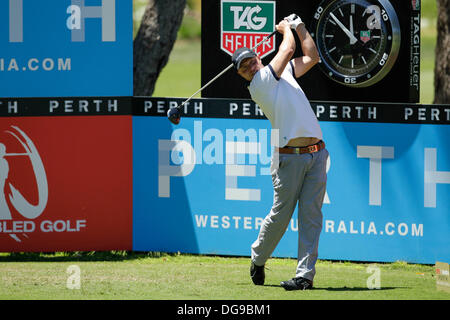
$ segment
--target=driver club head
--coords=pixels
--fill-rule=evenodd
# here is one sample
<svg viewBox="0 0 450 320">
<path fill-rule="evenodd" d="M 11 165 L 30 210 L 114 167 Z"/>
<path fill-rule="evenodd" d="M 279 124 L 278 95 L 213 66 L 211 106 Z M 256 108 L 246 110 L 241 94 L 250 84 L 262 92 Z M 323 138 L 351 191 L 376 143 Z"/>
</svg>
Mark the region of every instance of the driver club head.
<svg viewBox="0 0 450 320">
<path fill-rule="evenodd" d="M 170 121 L 174 124 L 177 125 L 180 123 L 181 117 L 181 112 L 179 108 L 170 108 L 167 113 L 167 116 Z"/>
</svg>

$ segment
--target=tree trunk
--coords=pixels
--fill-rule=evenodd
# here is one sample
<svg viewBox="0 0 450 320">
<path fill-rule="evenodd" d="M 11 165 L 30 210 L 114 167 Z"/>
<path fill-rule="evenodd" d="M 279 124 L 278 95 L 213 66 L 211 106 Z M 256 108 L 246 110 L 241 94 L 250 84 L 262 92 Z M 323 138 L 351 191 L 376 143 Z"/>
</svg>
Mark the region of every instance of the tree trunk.
<svg viewBox="0 0 450 320">
<path fill-rule="evenodd" d="M 156 81 L 161 71 L 167 62 L 177 36 L 177 33 L 182 21 L 184 11 L 186 4 L 186 0 L 149 0 L 134 42 L 134 63 L 133 67 L 134 77 L 134 96 L 152 96 Z"/>
<path fill-rule="evenodd" d="M 435 95 L 434 104 L 450 104 L 450 0 L 437 0 L 437 10 L 438 14 L 437 25 L 437 38 L 436 51 L 435 74 Z"/>
</svg>

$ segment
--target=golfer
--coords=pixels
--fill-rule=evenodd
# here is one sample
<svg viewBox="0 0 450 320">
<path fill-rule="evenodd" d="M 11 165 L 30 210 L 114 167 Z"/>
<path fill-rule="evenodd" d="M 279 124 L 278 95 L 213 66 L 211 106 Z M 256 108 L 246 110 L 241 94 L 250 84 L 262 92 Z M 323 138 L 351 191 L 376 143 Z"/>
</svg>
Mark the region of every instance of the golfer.
<svg viewBox="0 0 450 320">
<path fill-rule="evenodd" d="M 273 163 L 277 157 L 272 158 L 272 177 L 274 192 L 273 206 L 263 222 L 257 238 L 251 247 L 251 261 L 250 274 L 255 285 L 263 285 L 265 278 L 264 267 L 286 230 L 296 207 L 299 202 L 298 219 L 298 263 L 294 279 L 281 282 L 281 286 L 287 290 L 303 290 L 312 288 L 318 254 L 319 237 L 322 227 L 322 214 L 321 210 L 326 189 L 326 165 L 328 153 L 322 140 L 322 132 L 317 119 L 303 91 L 295 79 L 301 77 L 319 61 L 319 56 L 314 42 L 301 19 L 293 13 L 277 25 L 276 30 L 283 35 L 283 40 L 276 55 L 268 65 L 264 66 L 256 53 L 246 47 L 238 49 L 233 55 L 232 61 L 239 75 L 250 82 L 248 89 L 252 98 L 260 107 L 271 123 L 272 129 L 278 131 L 279 141 L 275 151 L 278 155 L 278 163 Z M 291 28 L 295 30 L 299 37 L 304 56 L 292 59 L 296 44 Z"/>
</svg>

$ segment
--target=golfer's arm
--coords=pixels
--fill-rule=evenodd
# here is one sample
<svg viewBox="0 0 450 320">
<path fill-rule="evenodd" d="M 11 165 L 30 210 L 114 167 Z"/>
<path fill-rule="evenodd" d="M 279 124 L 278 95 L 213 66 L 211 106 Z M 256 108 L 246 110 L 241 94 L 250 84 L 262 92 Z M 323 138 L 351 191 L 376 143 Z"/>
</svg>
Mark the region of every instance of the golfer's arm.
<svg viewBox="0 0 450 320">
<path fill-rule="evenodd" d="M 289 62 L 291 60 L 295 50 L 295 39 L 290 29 L 288 27 L 283 34 L 283 40 L 276 55 L 269 64 L 273 67 L 272 68 L 278 77 L 280 79 L 281 75 Z"/>
<path fill-rule="evenodd" d="M 294 63 L 295 75 L 298 79 L 300 77 L 313 67 L 313 66 L 319 62 L 320 57 L 313 39 L 307 30 L 304 24 L 300 24 L 296 30 L 296 31 L 301 43 L 301 47 L 304 55 L 300 57 L 294 59 Z"/>
</svg>

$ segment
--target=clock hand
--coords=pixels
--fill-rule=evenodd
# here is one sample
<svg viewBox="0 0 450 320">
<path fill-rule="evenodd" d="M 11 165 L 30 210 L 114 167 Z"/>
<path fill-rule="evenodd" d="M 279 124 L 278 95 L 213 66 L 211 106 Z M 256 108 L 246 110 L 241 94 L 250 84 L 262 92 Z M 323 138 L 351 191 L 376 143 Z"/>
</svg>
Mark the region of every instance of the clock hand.
<svg viewBox="0 0 450 320">
<path fill-rule="evenodd" d="M 333 13 L 330 13 L 330 15 L 335 21 L 338 25 L 350 39 L 352 45 L 353 44 L 357 42 L 357 38 L 339 21 Z"/>
<path fill-rule="evenodd" d="M 357 41 L 356 37 L 354 37 L 353 20 L 352 15 L 350 15 L 350 32 L 353 36 L 353 39 L 351 36 L 350 40 L 350 44 L 352 45 L 356 43 Z"/>
</svg>

